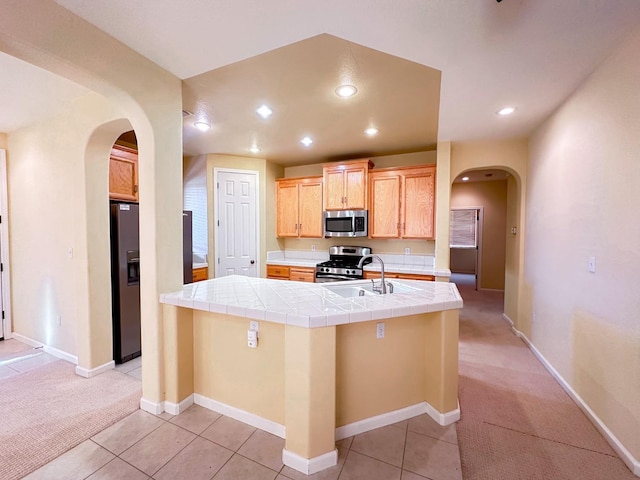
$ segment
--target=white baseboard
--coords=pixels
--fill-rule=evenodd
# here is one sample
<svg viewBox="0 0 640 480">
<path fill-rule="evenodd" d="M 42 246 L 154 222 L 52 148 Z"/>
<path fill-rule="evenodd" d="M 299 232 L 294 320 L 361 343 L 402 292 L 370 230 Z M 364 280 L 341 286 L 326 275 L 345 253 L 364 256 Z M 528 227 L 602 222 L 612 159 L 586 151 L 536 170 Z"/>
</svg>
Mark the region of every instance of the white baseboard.
<svg viewBox="0 0 640 480">
<path fill-rule="evenodd" d="M 178 415 L 183 412 L 187 409 L 194 404 L 194 394 L 191 394 L 180 402 L 176 404 L 172 402 L 166 401 L 164 403 L 164 411 L 172 415 Z"/>
<path fill-rule="evenodd" d="M 439 424 L 445 426 L 455 422 L 460 418 L 459 404 L 456 410 L 442 414 L 425 401 L 414 405 L 361 420 L 336 428 L 336 440 L 339 440 L 375 429 L 403 421 L 423 414 L 427 414 Z"/>
<path fill-rule="evenodd" d="M 285 426 L 264 418 L 257 415 L 220 402 L 196 393 L 193 395 L 194 399 L 194 403 L 201 406 L 217 412 L 253 426 L 260 429 L 277 436 L 281 438 L 285 438 Z"/>
<path fill-rule="evenodd" d="M 282 455 L 282 460 L 285 465 L 306 475 L 311 475 L 320 471 L 331 467 L 337 465 L 338 457 L 338 453 L 337 449 L 319 456 L 309 459 L 307 459 L 285 449 L 284 448 Z"/>
<path fill-rule="evenodd" d="M 115 362 L 112 360 L 102 365 L 92 369 L 87 369 L 77 365 L 75 370 L 76 374 L 83 377 L 88 378 L 94 377 L 103 373 L 111 370 L 115 368 Z"/>
<path fill-rule="evenodd" d="M 452 424 L 460 420 L 460 406 L 458 401 L 457 408 L 454 410 L 448 412 L 442 413 L 437 410 L 428 403 L 425 402 L 427 415 L 428 415 L 441 426 L 447 426 Z"/>
<path fill-rule="evenodd" d="M 67 361 L 76 365 L 78 364 L 78 357 L 38 341 L 17 333 L 13 332 L 12 334 L 13 338 L 19 341 L 35 348 L 42 348 L 44 352 L 45 352 L 57 358 Z"/>
<path fill-rule="evenodd" d="M 140 401 L 140 408 L 144 411 L 148 412 L 155 415 L 158 415 L 164 412 L 164 402 L 154 402 L 143 397 L 142 397 Z"/>
<path fill-rule="evenodd" d="M 621 458 L 634 475 L 640 476 L 640 461 L 635 458 L 580 396 L 546 359 L 536 347 L 532 343 L 524 333 L 516 329 L 512 321 L 506 315 L 502 315 L 511 323 L 513 332 L 520 337 L 536 357 L 543 365 L 593 424 L 609 444 Z"/>
<path fill-rule="evenodd" d="M 504 320 L 506 320 L 508 324 L 509 323 L 511 327 L 514 327 L 515 325 L 512 319 L 505 313 L 502 314 Z"/>
</svg>

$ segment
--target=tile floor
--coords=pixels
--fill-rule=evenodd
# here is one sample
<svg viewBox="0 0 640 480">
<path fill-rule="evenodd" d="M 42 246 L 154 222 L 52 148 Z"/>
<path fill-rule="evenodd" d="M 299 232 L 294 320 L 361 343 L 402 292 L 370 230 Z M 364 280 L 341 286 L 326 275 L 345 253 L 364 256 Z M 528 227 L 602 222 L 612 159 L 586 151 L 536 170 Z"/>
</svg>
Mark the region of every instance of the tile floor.
<svg viewBox="0 0 640 480">
<path fill-rule="evenodd" d="M 164 413 L 158 416 L 139 410 L 77 446 L 24 478 L 31 480 L 68 480 L 81 479 L 100 480 L 121 479 L 190 480 L 298 480 L 310 478 L 316 480 L 462 480 L 455 426 L 442 427 L 425 415 L 342 440 L 337 443 L 339 455 L 338 465 L 315 475 L 306 476 L 282 464 L 283 439 L 194 404 L 181 415 L 175 416 Z M 37 348 L 33 348 L 14 339 L 0 341 L 0 379 L 12 376 L 58 359 Z M 115 367 L 121 373 L 141 380 L 141 357 Z"/>
<path fill-rule="evenodd" d="M 165 413 L 158 416 L 139 410 L 62 455 L 25 478 L 29 480 L 81 479 L 98 480 L 144 479 L 169 480 L 181 479 L 200 480 L 299 480 L 308 478 L 318 480 L 462 480 L 455 426 L 441 427 L 425 415 L 338 441 L 339 461 L 337 466 L 310 476 L 303 475 L 282 464 L 283 439 L 199 406 L 194 405 L 180 415 L 174 416 Z"/>
</svg>

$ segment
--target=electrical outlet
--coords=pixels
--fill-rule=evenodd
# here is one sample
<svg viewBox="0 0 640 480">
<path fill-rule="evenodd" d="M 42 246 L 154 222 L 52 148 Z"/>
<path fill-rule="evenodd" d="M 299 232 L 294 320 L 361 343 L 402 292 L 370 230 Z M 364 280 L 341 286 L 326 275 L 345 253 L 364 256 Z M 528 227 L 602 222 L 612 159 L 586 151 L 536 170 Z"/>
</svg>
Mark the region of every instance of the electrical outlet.
<svg viewBox="0 0 640 480">
<path fill-rule="evenodd" d="M 257 321 L 250 321 L 249 330 L 257 332 L 259 331 L 259 322 Z"/>
<path fill-rule="evenodd" d="M 385 324 L 382 322 L 376 324 L 376 338 L 379 339 L 384 338 L 385 336 Z"/>
<path fill-rule="evenodd" d="M 407 247 L 405 249 L 405 254 L 408 255 L 410 254 L 410 249 L 411 248 Z"/>
<path fill-rule="evenodd" d="M 247 343 L 249 348 L 257 348 L 258 346 L 258 332 L 253 330 L 249 330 L 247 333 Z"/>
<path fill-rule="evenodd" d="M 532 323 L 535 323 L 536 321 L 536 315 L 535 311 L 533 311 L 531 317 Z"/>
<path fill-rule="evenodd" d="M 57 315 L 56 318 L 56 322 L 58 326 L 61 326 L 61 315 Z"/>
<path fill-rule="evenodd" d="M 314 252 L 316 251 L 316 247 L 313 243 L 313 245 L 311 245 L 311 251 Z"/>
<path fill-rule="evenodd" d="M 68 258 L 72 259 L 73 257 L 73 248 L 71 247 L 69 248 L 68 248 L 67 252 Z"/>
</svg>

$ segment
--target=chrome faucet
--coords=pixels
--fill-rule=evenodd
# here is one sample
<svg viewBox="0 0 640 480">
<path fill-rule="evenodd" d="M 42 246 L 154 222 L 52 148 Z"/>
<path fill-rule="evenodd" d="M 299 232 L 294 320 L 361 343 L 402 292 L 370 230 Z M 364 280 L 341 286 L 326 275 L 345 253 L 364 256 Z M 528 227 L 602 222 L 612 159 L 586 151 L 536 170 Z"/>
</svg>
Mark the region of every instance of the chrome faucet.
<svg viewBox="0 0 640 480">
<path fill-rule="evenodd" d="M 372 278 L 373 290 L 382 294 L 387 294 L 387 288 L 384 277 L 384 264 L 380 257 L 376 255 L 370 254 L 362 256 L 357 266 L 358 268 L 362 268 L 365 260 L 368 258 L 375 259 L 380 263 L 381 271 L 381 283 L 380 287 L 376 287 L 374 282 Z"/>
</svg>

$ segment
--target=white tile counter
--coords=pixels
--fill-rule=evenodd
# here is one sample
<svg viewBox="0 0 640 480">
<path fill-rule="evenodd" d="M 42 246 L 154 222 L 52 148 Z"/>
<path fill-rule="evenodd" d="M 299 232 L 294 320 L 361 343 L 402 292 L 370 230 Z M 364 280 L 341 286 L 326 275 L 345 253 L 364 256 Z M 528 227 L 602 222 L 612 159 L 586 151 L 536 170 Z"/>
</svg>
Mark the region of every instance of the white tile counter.
<svg viewBox="0 0 640 480">
<path fill-rule="evenodd" d="M 417 290 L 407 293 L 398 293 L 347 298 L 333 292 L 330 288 L 342 285 L 355 286 L 371 284 L 371 280 L 324 283 L 307 283 L 238 276 L 228 276 L 187 285 L 182 290 L 160 296 L 161 303 L 199 310 L 219 313 L 289 325 L 313 328 L 360 322 L 462 308 L 463 302 L 455 284 L 442 282 L 428 282 L 391 279 L 393 285 L 412 287 Z"/>
</svg>

